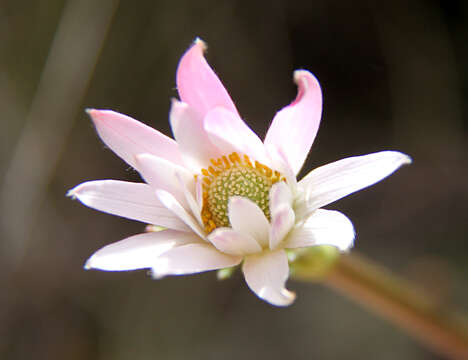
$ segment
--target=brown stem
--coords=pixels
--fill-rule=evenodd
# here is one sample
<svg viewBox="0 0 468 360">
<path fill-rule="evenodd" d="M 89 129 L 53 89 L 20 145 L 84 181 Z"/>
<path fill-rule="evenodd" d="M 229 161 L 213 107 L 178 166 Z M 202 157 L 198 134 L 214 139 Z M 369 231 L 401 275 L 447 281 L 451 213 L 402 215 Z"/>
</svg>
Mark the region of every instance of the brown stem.
<svg viewBox="0 0 468 360">
<path fill-rule="evenodd" d="M 325 284 L 371 309 L 409 333 L 433 350 L 452 359 L 468 359 L 468 333 L 466 325 L 460 317 L 439 306 L 428 298 L 415 291 L 414 287 L 361 256 L 353 254 L 339 257 L 327 273 L 324 279 Z M 307 266 L 302 265 L 295 270 L 294 275 L 297 279 L 309 281 L 316 280 L 316 275 L 311 271 L 307 271 Z"/>
</svg>

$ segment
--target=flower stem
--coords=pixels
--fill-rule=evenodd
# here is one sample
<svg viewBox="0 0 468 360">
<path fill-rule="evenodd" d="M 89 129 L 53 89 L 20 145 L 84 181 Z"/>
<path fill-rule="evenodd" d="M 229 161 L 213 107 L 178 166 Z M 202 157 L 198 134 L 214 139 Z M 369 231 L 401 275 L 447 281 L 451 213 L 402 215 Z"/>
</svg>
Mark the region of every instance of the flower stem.
<svg viewBox="0 0 468 360">
<path fill-rule="evenodd" d="M 466 318 L 451 312 L 415 290 L 414 286 L 392 274 L 376 264 L 354 253 L 337 257 L 329 267 L 325 275 L 321 277 L 323 283 L 369 308 L 409 333 L 435 352 L 453 359 L 468 359 L 468 328 L 464 322 Z M 307 261 L 308 254 L 305 254 L 298 259 L 299 264 L 293 268 L 293 277 L 299 280 L 308 281 L 317 281 L 315 260 Z M 312 266 L 306 266 L 309 262 Z"/>
</svg>

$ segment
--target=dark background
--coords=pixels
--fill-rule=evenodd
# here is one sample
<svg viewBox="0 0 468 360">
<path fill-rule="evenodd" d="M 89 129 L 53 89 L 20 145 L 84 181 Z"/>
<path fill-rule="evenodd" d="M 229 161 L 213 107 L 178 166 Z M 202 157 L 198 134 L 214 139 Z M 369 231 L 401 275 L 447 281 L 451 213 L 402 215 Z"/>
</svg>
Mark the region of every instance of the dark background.
<svg viewBox="0 0 468 360">
<path fill-rule="evenodd" d="M 301 177 L 314 167 L 349 156 L 389 149 L 399 150 L 412 155 L 414 162 L 380 184 L 328 206 L 346 213 L 354 222 L 357 232 L 355 249 L 429 291 L 444 306 L 466 310 L 468 298 L 466 279 L 468 275 L 466 235 L 467 211 L 466 121 L 468 98 L 468 2 L 460 1 L 222 1 L 4 0 L 0 2 L 0 196 L 0 359 L 237 359 L 439 359 L 396 328 L 323 286 L 289 281 L 289 288 L 299 293 L 295 304 L 283 310 L 260 301 L 249 291 L 240 275 L 220 283 L 211 273 L 152 281 L 145 271 L 114 273 L 82 270 L 83 263 L 97 248 L 142 231 L 145 225 L 94 211 L 64 197 L 68 189 L 86 180 L 111 178 L 138 181 L 140 177 L 101 143 L 83 109 L 87 107 L 108 108 L 125 113 L 169 134 L 168 113 L 171 97 L 177 96 L 174 73 L 179 59 L 197 35 L 209 44 L 207 57 L 223 81 L 247 123 L 263 137 L 274 114 L 296 96 L 291 72 L 300 67 L 312 71 L 320 80 L 324 95 L 323 122 Z"/>
</svg>

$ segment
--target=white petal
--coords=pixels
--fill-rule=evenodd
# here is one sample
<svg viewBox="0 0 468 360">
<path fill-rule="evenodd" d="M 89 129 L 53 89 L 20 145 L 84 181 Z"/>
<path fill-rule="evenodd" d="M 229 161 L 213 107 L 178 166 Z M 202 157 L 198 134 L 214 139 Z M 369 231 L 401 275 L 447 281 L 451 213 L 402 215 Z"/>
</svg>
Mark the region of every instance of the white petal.
<svg viewBox="0 0 468 360">
<path fill-rule="evenodd" d="M 281 208 L 276 210 L 272 217 L 270 232 L 269 246 L 271 250 L 277 248 L 280 243 L 290 231 L 294 225 L 295 221 L 295 215 L 293 210 L 290 205 L 286 204 Z"/>
<path fill-rule="evenodd" d="M 236 152 L 240 154 L 245 154 L 258 161 L 270 167 L 271 163 L 264 146 L 260 139 L 246 124 L 237 114 L 233 113 L 223 107 L 218 107 L 209 111 L 204 120 L 204 126 L 212 143 L 225 154 Z"/>
<path fill-rule="evenodd" d="M 85 265 L 86 270 L 91 268 L 109 271 L 123 271 L 148 268 L 151 268 L 158 256 L 175 247 L 198 241 L 198 237 L 191 233 L 168 230 L 162 230 L 164 231 L 146 233 L 133 236 L 106 246 L 94 253 L 87 261 Z"/>
<path fill-rule="evenodd" d="M 204 232 L 201 228 L 199 223 L 195 220 L 191 214 L 189 214 L 175 198 L 175 197 L 166 191 L 162 190 L 156 190 L 156 194 L 159 199 L 164 206 L 171 211 L 177 216 L 195 232 L 201 239 L 206 239 Z"/>
<path fill-rule="evenodd" d="M 207 167 L 210 163 L 210 159 L 218 158 L 222 155 L 215 145 L 212 144 L 205 130 L 202 116 L 187 104 L 173 99 L 170 115 L 171 126 L 174 136 L 177 141 L 181 153 L 186 163 L 195 173 L 199 173 L 201 168 Z"/>
<path fill-rule="evenodd" d="M 263 248 L 268 246 L 269 231 L 270 227 L 268 220 L 263 212 L 256 203 L 244 197 L 234 196 L 228 200 L 228 214 L 230 223 L 233 229 L 239 233 L 248 235 L 255 239 Z"/>
<path fill-rule="evenodd" d="M 184 168 L 174 164 L 164 159 L 148 154 L 140 154 L 136 156 L 136 161 L 140 174 L 148 184 L 156 190 L 159 189 L 169 192 L 187 209 L 189 209 L 184 192 L 183 185 L 182 187 L 179 178 L 181 179 L 183 184 L 191 190 L 194 190 L 194 178 L 192 174 Z"/>
<path fill-rule="evenodd" d="M 87 111 L 94 123 L 98 133 L 104 143 L 119 156 L 129 164 L 136 168 L 135 159 L 135 155 L 142 153 L 149 153 L 180 165 L 184 164 L 176 142 L 172 139 L 152 128 L 144 124 L 125 115 L 109 110 L 104 110 L 88 109 Z"/>
<path fill-rule="evenodd" d="M 289 275 L 289 268 L 287 256 L 284 250 L 275 250 L 277 251 L 265 252 L 258 255 L 253 255 L 247 256 L 244 260 L 242 268 L 246 282 L 252 291 L 256 293 L 258 297 L 274 305 L 281 306 L 286 306 L 291 304 L 295 298 L 295 294 L 289 291 L 284 287 Z"/>
<path fill-rule="evenodd" d="M 377 153 L 347 158 L 328 164 L 313 170 L 299 182 L 299 186 L 305 190 L 307 205 L 311 211 L 312 210 L 322 207 L 352 193 L 374 184 L 391 174 L 402 165 L 411 163 L 411 158 L 402 153 L 394 151 L 383 151 Z"/>
<path fill-rule="evenodd" d="M 270 207 L 270 213 L 273 214 L 277 211 L 285 206 L 285 205 L 290 206 L 292 205 L 292 193 L 290 187 L 283 181 L 281 181 L 276 183 L 271 187 L 269 195 Z"/>
<path fill-rule="evenodd" d="M 143 222 L 177 230 L 190 231 L 189 227 L 162 204 L 157 197 L 154 190 L 149 185 L 142 183 L 136 183 L 113 180 L 97 180 L 83 183 L 70 190 L 67 195 L 77 199 L 87 206 L 103 212 Z"/>
<path fill-rule="evenodd" d="M 238 265 L 242 258 L 238 256 L 227 255 L 220 252 L 210 244 L 190 244 L 175 248 L 166 252 L 161 256 L 157 258 L 152 267 L 152 272 L 154 277 L 159 278 L 168 275 L 181 275 L 201 272 L 219 269 Z"/>
<path fill-rule="evenodd" d="M 255 253 L 262 251 L 261 247 L 255 239 L 250 236 L 246 234 L 242 234 L 233 230 L 229 228 L 218 228 L 209 234 L 208 239 L 219 250 L 225 253 L 233 255 L 243 255 Z"/>
<path fill-rule="evenodd" d="M 183 178 L 182 177 L 179 173 L 176 173 L 176 177 L 179 183 L 179 184 L 183 191 L 186 202 L 187 203 L 192 214 L 201 226 L 203 227 L 203 224 L 201 216 L 201 210 L 202 206 L 195 198 L 193 194 L 188 188 L 184 182 Z"/>
<path fill-rule="evenodd" d="M 343 214 L 337 211 L 318 209 L 307 219 L 303 225 L 295 228 L 291 231 L 286 241 L 285 248 L 292 248 L 306 247 L 318 245 L 331 245 L 336 247 L 343 251 L 347 250 L 352 247 L 355 236 L 354 228 L 350 220 Z"/>
</svg>

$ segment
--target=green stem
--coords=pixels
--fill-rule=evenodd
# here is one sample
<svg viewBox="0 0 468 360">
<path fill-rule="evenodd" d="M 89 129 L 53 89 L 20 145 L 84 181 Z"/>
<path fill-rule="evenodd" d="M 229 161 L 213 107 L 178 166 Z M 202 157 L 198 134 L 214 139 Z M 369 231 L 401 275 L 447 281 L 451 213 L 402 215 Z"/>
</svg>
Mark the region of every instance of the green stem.
<svg viewBox="0 0 468 360">
<path fill-rule="evenodd" d="M 335 256 L 328 262 L 327 271 L 320 277 L 323 283 L 369 308 L 409 333 L 428 347 L 442 355 L 455 359 L 468 359 L 468 330 L 464 322 L 465 318 L 450 312 L 447 308 L 442 307 L 427 297 L 415 291 L 415 287 L 361 256 L 354 254 L 350 255 Z M 298 258 L 298 263 L 293 268 L 293 278 L 305 281 L 317 281 L 317 260 L 306 253 Z"/>
</svg>

